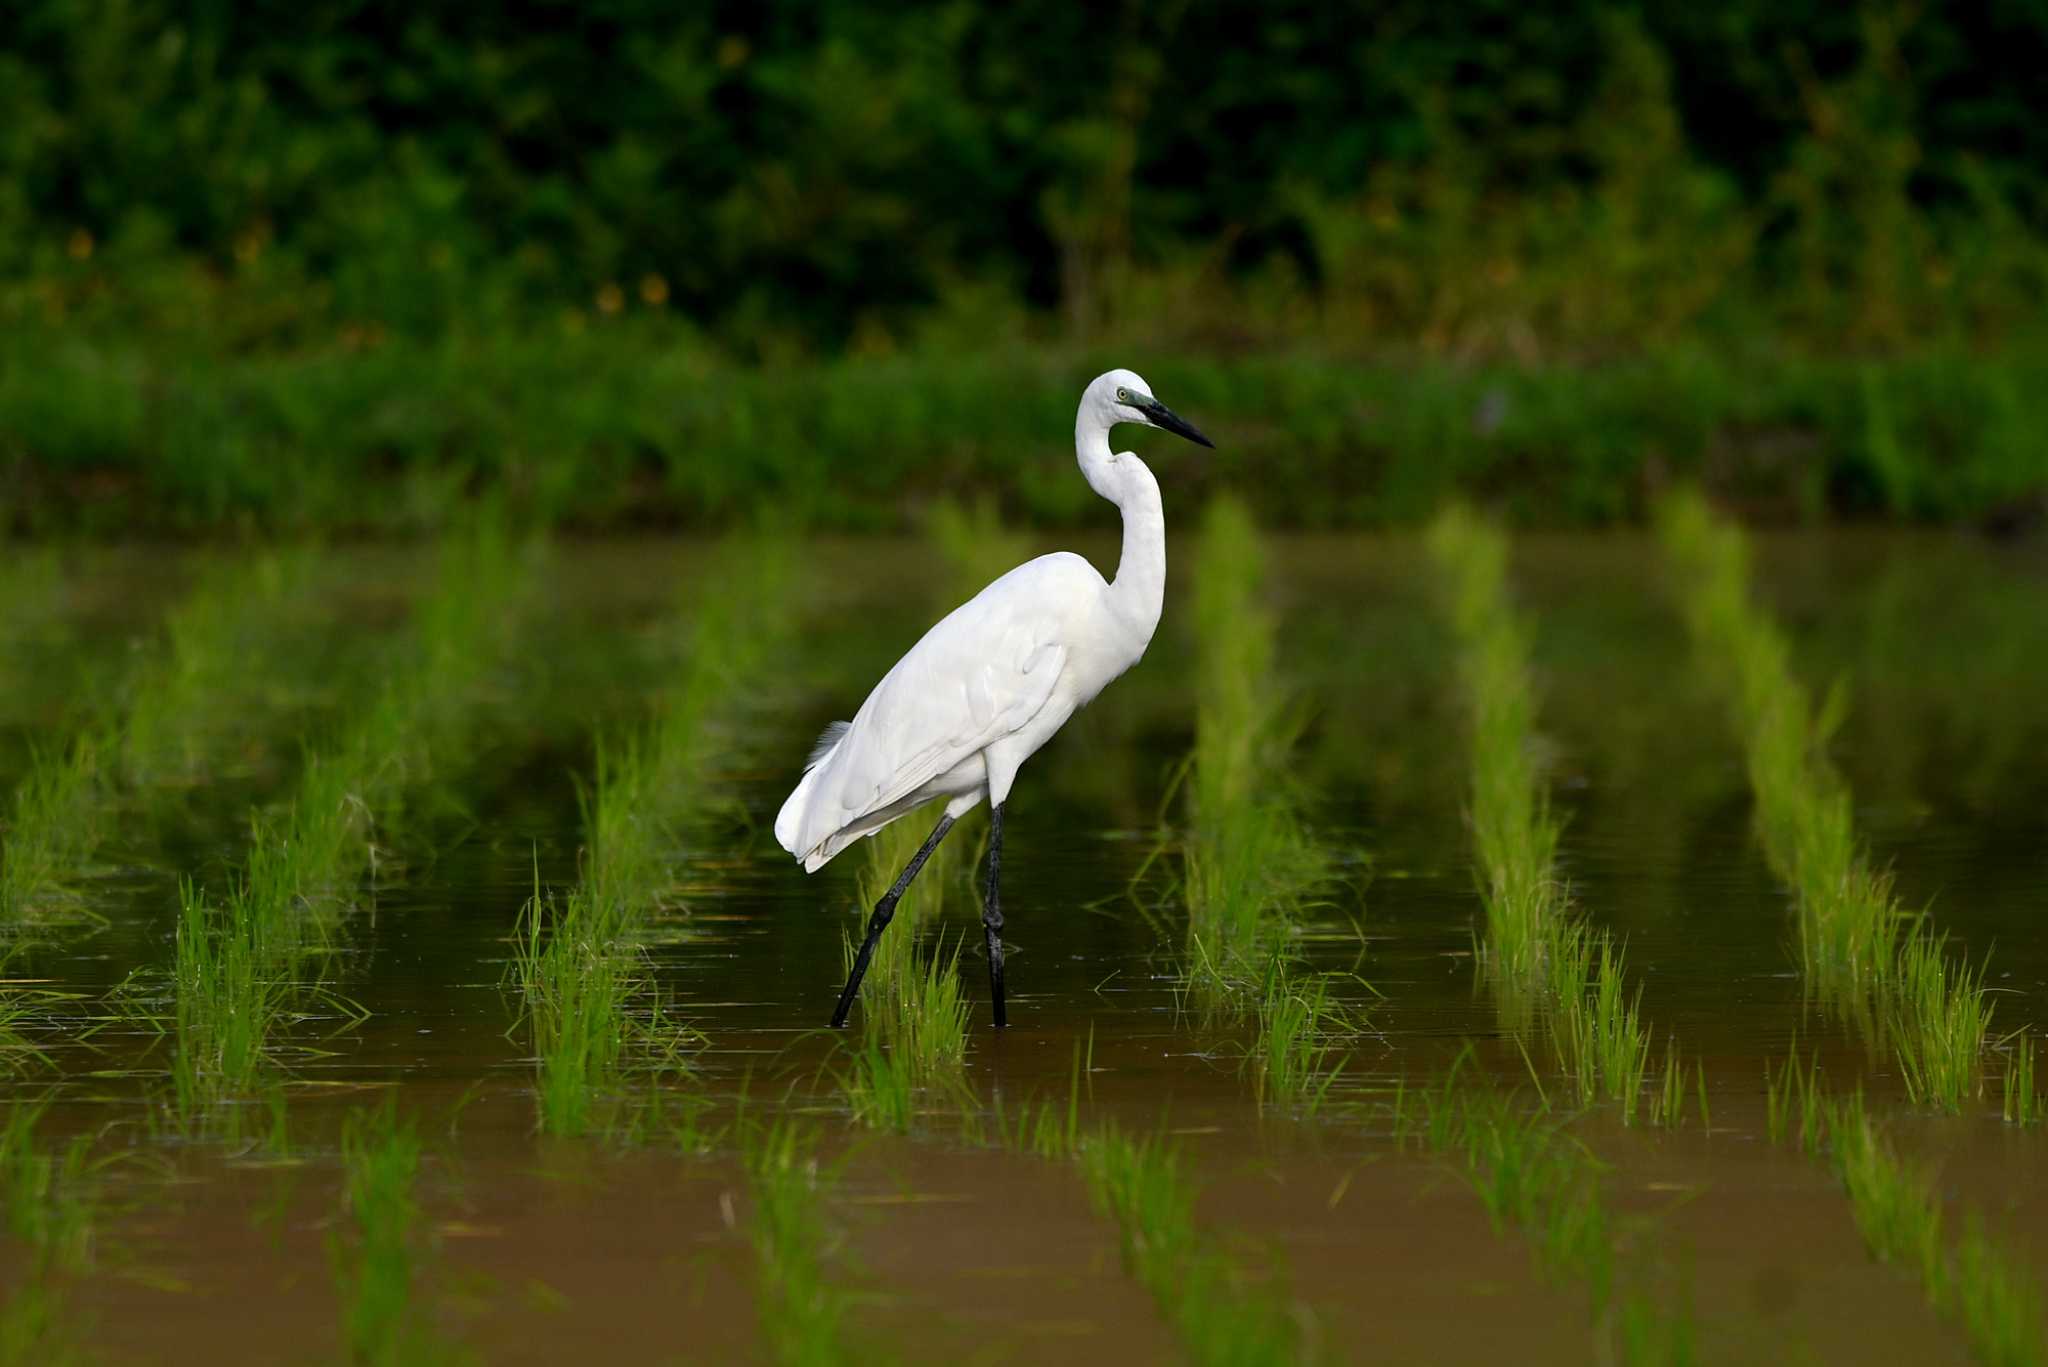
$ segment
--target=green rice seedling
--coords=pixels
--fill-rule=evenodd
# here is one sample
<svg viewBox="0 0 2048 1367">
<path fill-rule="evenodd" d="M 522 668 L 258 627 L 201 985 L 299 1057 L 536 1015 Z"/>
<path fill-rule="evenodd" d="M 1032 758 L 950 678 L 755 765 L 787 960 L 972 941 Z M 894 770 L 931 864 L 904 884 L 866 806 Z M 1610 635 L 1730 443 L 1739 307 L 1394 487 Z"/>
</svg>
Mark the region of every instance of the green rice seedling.
<svg viewBox="0 0 2048 1367">
<path fill-rule="evenodd" d="M 213 905 L 189 879 L 180 885 L 180 918 L 176 930 L 174 972 L 177 1030 L 172 1069 L 174 1095 L 179 1115 L 190 1120 L 208 1103 L 253 1090 L 264 1062 L 271 1033 L 289 998 L 284 984 L 277 976 L 278 966 L 258 940 L 263 925 L 238 905 Z"/>
<path fill-rule="evenodd" d="M 922 967 L 896 960 L 894 982 L 880 981 L 872 968 L 864 989 L 863 1034 L 843 1083 L 857 1118 L 872 1126 L 908 1131 L 920 1101 L 944 1098 L 960 1103 L 968 1101 L 964 1071 L 968 1005 L 958 971 L 958 946 L 948 955 L 941 945 Z M 842 941 L 846 966 L 850 969 L 855 948 L 850 940 Z"/>
<path fill-rule="evenodd" d="M 36 749 L 29 773 L 14 793 L 12 809 L 0 834 L 0 925 L 34 920 L 91 919 L 84 909 L 51 896 L 65 874 L 76 870 L 98 844 L 104 807 L 102 793 L 109 781 L 104 762 L 111 742 L 104 726 L 91 726 L 60 750 Z"/>
<path fill-rule="evenodd" d="M 92 1262 L 94 1210 L 85 1179 L 89 1140 L 79 1136 L 58 1152 L 48 1152 L 36 1142 L 36 1131 L 46 1110 L 46 1102 L 17 1101 L 6 1109 L 5 1125 L 0 1125 L 0 1229 L 28 1246 L 29 1259 L 26 1271 L 0 1294 L 0 1365 L 65 1363 L 78 1360 L 59 1291 L 52 1283 L 52 1273 L 80 1273 Z"/>
<path fill-rule="evenodd" d="M 653 1076 L 685 1072 L 688 1051 L 701 1042 L 700 1034 L 670 1021 L 640 948 L 619 932 L 624 913 L 616 901 L 580 886 L 558 902 L 543 896 L 536 880 L 535 892 L 520 913 L 511 972 L 523 999 L 519 1024 L 529 1029 L 537 1057 L 540 1119 L 547 1133 L 578 1137 L 615 1118 L 611 1104 L 629 1073 Z"/>
<path fill-rule="evenodd" d="M 1784 1141 L 1795 1105 L 1801 1113 L 1801 1143 L 1810 1157 L 1826 1159 L 1845 1188 L 1859 1232 L 1874 1256 L 1916 1277 L 1933 1307 L 1960 1322 L 1978 1359 L 1993 1364 L 2038 1364 L 2044 1359 L 2042 1306 L 2038 1280 L 2030 1268 L 1989 1239 L 1973 1211 L 1952 1247 L 1944 1246 L 1944 1201 L 1931 1170 L 1899 1155 L 1869 1114 L 1860 1091 L 1838 1099 L 1824 1095 L 1817 1065 L 1801 1070 L 1794 1055 L 1777 1076 L 1766 1078 L 1772 1141 Z"/>
<path fill-rule="evenodd" d="M 537 886 L 522 915 L 510 977 L 521 993 L 520 1020 L 534 1032 L 542 1126 L 550 1133 L 581 1136 L 606 1119 L 617 1136 L 639 1130 L 642 1119 L 607 1104 L 630 1074 L 648 1077 L 681 1072 L 701 1035 L 672 1021 L 644 963 L 656 915 L 669 906 L 675 881 L 674 827 L 709 801 L 702 771 L 712 750 L 714 714 L 743 700 L 779 637 L 762 625 L 787 619 L 775 597 L 786 592 L 785 553 L 777 543 L 741 540 L 726 548 L 718 568 L 692 589 L 698 610 L 677 684 L 661 699 L 657 716 L 642 732 L 624 741 L 599 743 L 596 783 L 582 803 L 588 850 L 581 884 L 556 905 Z"/>
<path fill-rule="evenodd" d="M 1471 824 L 1487 926 L 1481 949 L 1505 1019 L 1518 1030 L 1544 1011 L 1559 1066 L 1575 1082 L 1582 1104 L 1606 1097 L 1620 1103 L 1624 1123 L 1633 1123 L 1648 1066 L 1649 1034 L 1640 1022 L 1639 999 L 1625 993 L 1622 953 L 1580 920 L 1554 864 L 1561 825 L 1551 812 L 1535 759 L 1535 696 L 1525 630 L 1512 611 L 1507 588 L 1508 542 L 1501 532 L 1455 504 L 1434 521 L 1426 542 L 1442 583 L 1445 613 L 1458 644 L 1460 678 L 1470 714 Z"/>
<path fill-rule="evenodd" d="M 1907 936 L 1898 956 L 1897 978 L 1887 995 L 1897 1055 L 1909 1095 L 1918 1103 L 1954 1113 L 1980 1090 L 1982 1056 L 1990 1027 L 1991 1005 L 1981 986 L 1981 973 L 1944 953 L 1945 939 L 1919 929 Z"/>
<path fill-rule="evenodd" d="M 0 1299 L 0 1367 L 64 1367 L 84 1360 L 68 1334 L 61 1295 L 41 1277 L 30 1277 L 9 1288 Z"/>
<path fill-rule="evenodd" d="M 122 767 L 131 780 L 162 774 L 193 774 L 201 770 L 205 739 L 246 711 L 257 692 L 275 677 L 270 650 L 279 622 L 309 593 L 315 559 L 310 549 L 299 549 L 217 561 L 204 570 L 189 593 L 167 613 L 163 627 L 165 649 L 138 682 L 121 731 Z"/>
<path fill-rule="evenodd" d="M 1690 1311 L 1671 1312 L 1646 1292 L 1635 1290 L 1620 1295 L 1613 1319 L 1613 1336 L 1616 1346 L 1616 1360 L 1633 1367 L 1691 1367 L 1700 1360 Z"/>
<path fill-rule="evenodd" d="M 1512 990 L 1533 991 L 1547 973 L 1548 925 L 1567 916 L 1566 896 L 1553 864 L 1561 825 L 1552 814 L 1534 761 L 1534 695 L 1524 631 L 1515 619 L 1506 596 L 1507 539 L 1462 507 L 1452 506 L 1431 525 L 1426 542 L 1445 588 L 1446 608 L 1459 645 L 1459 670 L 1471 717 L 1471 818 L 1488 922 L 1484 947 L 1490 969 Z"/>
<path fill-rule="evenodd" d="M 1149 1292 L 1172 1324 L 1189 1359 L 1200 1364 L 1294 1364 L 1313 1358 L 1306 1311 L 1286 1300 L 1268 1278 L 1257 1277 L 1201 1237 L 1194 1216 L 1195 1191 L 1184 1171 L 1180 1154 L 1157 1137 L 1135 1141 L 1111 1127 L 1083 1142 L 1078 1155 L 1097 1207 L 1117 1220 L 1125 1265 Z"/>
<path fill-rule="evenodd" d="M 1321 1109 L 1344 1066 L 1335 1041 L 1354 1033 L 1340 1008 L 1330 998 L 1329 979 L 1321 974 L 1304 978 L 1289 971 L 1286 961 L 1276 956 L 1270 960 L 1255 1007 L 1257 1029 L 1252 1057 L 1257 1095 L 1261 1105 L 1275 1099 L 1311 1117 Z"/>
<path fill-rule="evenodd" d="M 345 1119 L 340 1139 L 349 1237 L 334 1244 L 337 1280 L 342 1294 L 344 1332 L 353 1362 L 372 1364 L 412 1364 L 440 1357 L 437 1346 L 420 1325 L 415 1303 L 417 1199 L 415 1193 L 422 1148 L 416 1128 L 398 1118 L 394 1104 L 388 1100 L 382 1106 L 352 1110 Z"/>
<path fill-rule="evenodd" d="M 306 968 L 324 957 L 356 880 L 371 861 L 373 827 L 396 824 L 408 791 L 424 782 L 437 758 L 459 750 L 472 700 L 505 645 L 512 615 L 534 578 L 531 559 L 517 556 L 500 527 L 488 520 L 443 548 L 437 582 L 417 607 L 413 622 L 373 704 L 345 726 L 333 744 L 308 755 L 292 798 L 279 813 L 257 818 L 246 864 L 216 907 L 197 889 L 186 890 L 180 926 L 174 1091 L 181 1118 L 189 1124 L 205 1104 L 249 1090 L 267 1054 L 269 1036 L 289 1005 L 311 996 L 339 1006 Z"/>
<path fill-rule="evenodd" d="M 523 993 L 522 1021 L 529 1027 L 538 1064 L 540 1119 L 548 1133 L 573 1136 L 589 1132 L 602 1094 L 617 1084 L 626 1043 L 621 1025 L 630 993 L 626 960 L 606 926 L 601 901 L 582 887 L 573 891 L 558 905 L 544 898 L 538 888 L 522 910 L 515 938 L 514 970 Z"/>
<path fill-rule="evenodd" d="M 1826 1095 L 1821 1083 L 1821 1073 L 1817 1050 L 1810 1066 L 1800 1066 L 1796 1037 L 1787 1059 L 1774 1074 L 1766 1065 L 1767 1132 L 1773 1143 L 1783 1143 L 1792 1133 L 1792 1126 L 1796 1120 L 1799 1145 L 1810 1158 L 1819 1156 L 1828 1134 L 1828 1116 Z"/>
<path fill-rule="evenodd" d="M 2022 1030 L 2007 1045 L 2007 1061 L 2002 1077 L 2002 1115 L 2008 1123 L 2025 1126 L 2039 1123 L 2042 1117 L 2043 1102 L 2036 1083 L 2037 1041 L 2029 1034 Z"/>
<path fill-rule="evenodd" d="M 1831 1000 L 1852 1001 L 1872 992 L 1889 969 L 1903 921 L 1883 880 L 1864 868 L 1855 848 L 1848 796 L 1825 760 L 1824 747 L 1838 716 L 1839 701 L 1817 715 L 1789 664 L 1790 648 L 1781 633 L 1750 602 L 1748 546 L 1738 529 L 1717 520 L 1697 495 L 1668 499 L 1659 509 L 1660 532 L 1668 555 L 1679 572 L 1681 605 L 1698 646 L 1724 678 L 1745 751 L 1763 847 L 1774 868 L 1798 893 L 1801 946 L 1810 976 Z"/>
<path fill-rule="evenodd" d="M 1929 1172 L 1900 1158 L 1880 1133 L 1864 1107 L 1860 1092 L 1827 1104 L 1828 1126 L 1836 1168 L 1847 1192 L 1858 1227 L 1875 1256 L 1916 1274 L 1927 1288 L 1939 1292 L 1946 1270 L 1941 1238 L 1942 1207 Z"/>
<path fill-rule="evenodd" d="M 17 1079 L 51 1065 L 52 1060 L 40 1042 L 42 1035 L 54 1033 L 59 1024 L 50 1009 L 62 996 L 4 981 L 22 948 L 21 941 L 0 937 L 0 1079 Z"/>
<path fill-rule="evenodd" d="M 753 1214 L 748 1227 L 756 1255 L 762 1323 L 776 1360 L 791 1367 L 822 1367 L 856 1359 L 842 1339 L 849 1296 L 830 1277 L 831 1244 L 823 1209 L 827 1178 L 817 1158 L 814 1137 L 786 1118 L 751 1136 L 744 1154 Z"/>
<path fill-rule="evenodd" d="M 1081 1148 L 1080 1101 L 1083 1082 L 1092 1067 L 1093 1031 L 1084 1046 L 1076 1042 L 1069 1091 L 1064 1103 L 1025 1101 L 1013 1120 L 1005 1114 L 1000 1094 L 995 1098 L 995 1126 L 1000 1142 L 1011 1149 L 1051 1160 L 1067 1160 L 1076 1156 Z"/>
<path fill-rule="evenodd" d="M 1631 997 L 1623 986 L 1622 955 L 1605 936 L 1597 937 L 1597 967 L 1581 970 L 1595 943 L 1591 936 L 1578 936 L 1570 948 L 1551 955 L 1551 962 L 1567 966 L 1570 975 L 1554 994 L 1557 1003 L 1552 1032 L 1562 1069 L 1574 1080 L 1582 1104 L 1590 1104 L 1603 1096 L 1620 1103 L 1624 1125 L 1633 1123 L 1647 1073 L 1650 1044 L 1648 1031 L 1640 1024 L 1639 991 Z"/>
<path fill-rule="evenodd" d="M 1978 971 L 1944 963 L 1944 941 L 1918 929 L 1897 901 L 1889 877 L 1869 867 L 1854 834 L 1850 795 L 1827 760 L 1824 748 L 1843 711 L 1839 692 L 1816 712 L 1791 670 L 1789 646 L 1777 628 L 1750 601 L 1748 547 L 1739 529 L 1717 520 L 1697 493 L 1666 500 L 1658 511 L 1662 540 L 1682 579 L 1680 600 L 1698 646 L 1726 678 L 1732 711 L 1744 743 L 1762 843 L 1775 872 L 1794 889 L 1805 972 L 1823 1001 L 1861 1023 L 1883 1020 L 1915 1100 L 1952 1111 L 1979 1087 L 1982 1049 L 1991 1012 Z"/>
<path fill-rule="evenodd" d="M 1469 1048 L 1456 1060 L 1442 1082 L 1410 1096 L 1404 1089 L 1396 1104 L 1396 1136 L 1403 1145 L 1415 1140 L 1431 1151 L 1456 1160 L 1498 1228 L 1514 1227 L 1530 1240 L 1540 1264 L 1553 1276 L 1575 1280 L 1586 1286 L 1597 1321 L 1626 1361 L 1687 1362 L 1692 1336 L 1689 1311 L 1667 1306 L 1640 1284 L 1626 1283 L 1623 1273 L 1641 1261 L 1624 1257 L 1623 1229 L 1605 1202 L 1599 1163 L 1546 1116 L 1547 1106 L 1532 1111 L 1490 1087 L 1460 1083 L 1460 1074 L 1470 1055 Z"/>
<path fill-rule="evenodd" d="M 2044 1307 L 2040 1281 L 2025 1261 L 1996 1245 L 1984 1231 L 1981 1221 L 1972 1213 L 1952 1257 L 1946 1308 L 1959 1320 L 1978 1359 L 1994 1367 L 2033 1367 L 2044 1360 Z"/>
<path fill-rule="evenodd" d="M 1212 1002 L 1261 981 L 1267 955 L 1276 949 L 1305 892 L 1323 875 L 1323 864 L 1301 823 L 1285 760 L 1297 728 L 1273 667 L 1275 623 L 1258 599 L 1263 581 L 1263 556 L 1250 515 L 1240 503 L 1223 497 L 1210 505 L 1198 547 L 1194 581 L 1197 678 L 1196 746 L 1188 777 L 1189 827 L 1185 849 L 1191 976 L 1199 993 Z"/>
<path fill-rule="evenodd" d="M 1675 1127 L 1682 1123 L 1686 1097 L 1686 1076 L 1675 1037 L 1669 1037 L 1657 1091 L 1650 1100 L 1650 1121 L 1654 1126 Z M 1703 1098 L 1704 1074 L 1702 1065 L 1700 1075 Z"/>
<path fill-rule="evenodd" d="M 81 1135 L 55 1154 L 38 1145 L 35 1133 L 46 1111 L 46 1102 L 19 1101 L 8 1107 L 5 1126 L 0 1126 L 0 1219 L 11 1236 L 29 1246 L 37 1276 L 50 1269 L 77 1272 L 91 1264 L 94 1213 L 85 1181 L 89 1139 Z"/>
</svg>

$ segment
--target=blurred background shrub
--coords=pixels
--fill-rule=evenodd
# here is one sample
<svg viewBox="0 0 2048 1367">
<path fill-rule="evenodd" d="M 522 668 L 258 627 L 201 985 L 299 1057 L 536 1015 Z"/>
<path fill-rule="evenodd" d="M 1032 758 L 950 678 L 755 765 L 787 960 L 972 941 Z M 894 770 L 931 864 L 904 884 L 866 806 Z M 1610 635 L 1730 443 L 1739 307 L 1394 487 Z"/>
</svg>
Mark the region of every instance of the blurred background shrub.
<svg viewBox="0 0 2048 1367">
<path fill-rule="evenodd" d="M 546 514 L 718 521 L 819 478 L 847 486 L 811 511 L 847 525 L 895 525 L 907 474 L 987 488 L 1017 481 L 1000 454 L 1062 431 L 1073 388 L 1105 357 L 1214 392 L 1227 434 L 1273 458 L 1268 513 L 1343 522 L 1410 516 L 1434 487 L 1473 477 L 1532 520 L 1631 516 L 1648 484 L 1689 466 L 1790 511 L 2008 517 L 2048 484 L 2048 417 L 2027 374 L 2048 354 L 2048 3 L 1522 5 L 1513 3 L 997 5 L 537 3 L 503 6 L 325 0 L 14 0 L 0 12 L 0 449 L 17 526 L 328 522 L 404 525 L 500 479 Z M 1326 501 L 1311 482 L 1370 454 L 1374 483 Z M 1076 509 L 1024 492 L 1011 511 L 1054 521 Z M 346 494 L 363 477 L 387 475 L 388 509 Z"/>
</svg>

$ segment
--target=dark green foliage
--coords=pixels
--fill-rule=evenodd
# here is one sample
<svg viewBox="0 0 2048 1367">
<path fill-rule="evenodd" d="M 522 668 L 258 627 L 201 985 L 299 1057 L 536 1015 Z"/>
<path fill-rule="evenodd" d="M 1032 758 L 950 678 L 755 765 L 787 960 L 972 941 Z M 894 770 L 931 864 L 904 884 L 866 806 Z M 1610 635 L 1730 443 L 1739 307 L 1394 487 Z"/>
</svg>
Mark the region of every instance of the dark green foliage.
<svg viewBox="0 0 2048 1367">
<path fill-rule="evenodd" d="M 1002 491 L 1035 524 L 1093 515 L 1056 442 L 1087 374 L 1132 359 L 1260 474 L 1261 522 L 1344 527 L 1419 519 L 1454 487 L 1532 519 L 1627 518 L 1672 471 L 1777 508 L 1940 518 L 2008 512 L 2045 488 L 2040 319 L 2048 309 L 2048 127 L 2036 95 L 2048 20 L 2008 12 L 1739 4 L 1701 20 L 1672 7 L 1208 7 L 1058 15 L 993 6 L 906 10 L 856 3 L 711 12 L 625 0 L 576 16 L 454 7 L 194 8 L 163 0 L 31 0 L 0 11 L 0 490 L 0 525 L 418 527 L 485 486 L 548 518 L 731 524 L 767 502 L 840 527 L 905 524 L 904 485 L 937 493 Z"/>
<path fill-rule="evenodd" d="M 2039 215 L 2048 145 L 2035 76 L 2048 59 L 2048 21 L 2014 12 L 1929 6 L 1913 14 L 1748 0 L 1703 19 L 1671 7 L 1335 6 L 1231 4 L 1102 13 L 987 6 L 900 9 L 866 2 L 711 9 L 626 0 L 571 14 L 438 4 L 385 9 L 327 0 L 283 9 L 198 6 L 167 0 L 26 0 L 0 19 L 0 272 L 41 273 L 182 257 L 251 285 L 267 300 L 237 330 L 295 339 L 335 320 L 414 334 L 563 307 L 682 309 L 736 338 L 857 339 L 929 308 L 971 278 L 1088 320 L 1119 294 L 1131 264 L 1196 255 L 1228 275 L 1280 270 L 1315 285 L 1347 280 L 1363 238 L 1398 240 L 1417 209 L 1585 199 L 1596 213 L 1552 215 L 1583 233 L 1629 213 L 1616 185 L 1655 190 L 1664 221 L 1752 218 L 1789 270 L 1908 280 L 1876 244 L 1893 205 L 1918 222 L 1933 213 Z M 1400 311 L 1400 274 L 1374 273 L 1379 305 Z M 90 308 L 147 309 L 150 301 L 104 292 Z"/>
</svg>

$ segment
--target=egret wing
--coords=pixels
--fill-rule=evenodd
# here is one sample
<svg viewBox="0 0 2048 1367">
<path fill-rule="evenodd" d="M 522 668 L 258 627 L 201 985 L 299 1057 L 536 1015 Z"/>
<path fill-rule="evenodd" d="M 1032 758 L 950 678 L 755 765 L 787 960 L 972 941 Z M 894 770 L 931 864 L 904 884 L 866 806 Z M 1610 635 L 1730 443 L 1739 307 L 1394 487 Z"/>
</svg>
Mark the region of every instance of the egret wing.
<svg viewBox="0 0 2048 1367">
<path fill-rule="evenodd" d="M 878 683 L 827 760 L 804 834 L 806 848 L 865 815 L 894 804 L 992 744 L 1022 729 L 1049 701 L 1069 656 L 1063 642 L 1067 596 L 1057 591 L 1070 569 L 1064 564 L 1044 565 L 1044 561 L 1073 561 L 1101 582 L 1078 556 L 1037 560 L 1012 572 L 933 627 Z"/>
</svg>

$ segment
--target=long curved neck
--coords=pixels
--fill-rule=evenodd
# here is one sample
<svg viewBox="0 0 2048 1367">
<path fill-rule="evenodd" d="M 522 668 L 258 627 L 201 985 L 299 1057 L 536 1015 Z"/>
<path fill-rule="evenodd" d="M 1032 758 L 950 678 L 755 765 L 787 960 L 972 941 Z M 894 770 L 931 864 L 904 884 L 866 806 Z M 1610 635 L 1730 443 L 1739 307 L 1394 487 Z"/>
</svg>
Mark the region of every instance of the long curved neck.
<svg viewBox="0 0 2048 1367">
<path fill-rule="evenodd" d="M 1123 546 L 1117 572 L 1109 587 L 1109 605 L 1114 616 L 1129 627 L 1141 652 L 1160 619 L 1166 570 L 1164 517 L 1159 485 L 1149 469 L 1133 454 L 1114 455 L 1109 449 L 1107 428 L 1084 417 L 1076 425 L 1077 456 L 1084 475 L 1095 492 L 1119 507 L 1123 523 Z"/>
</svg>

